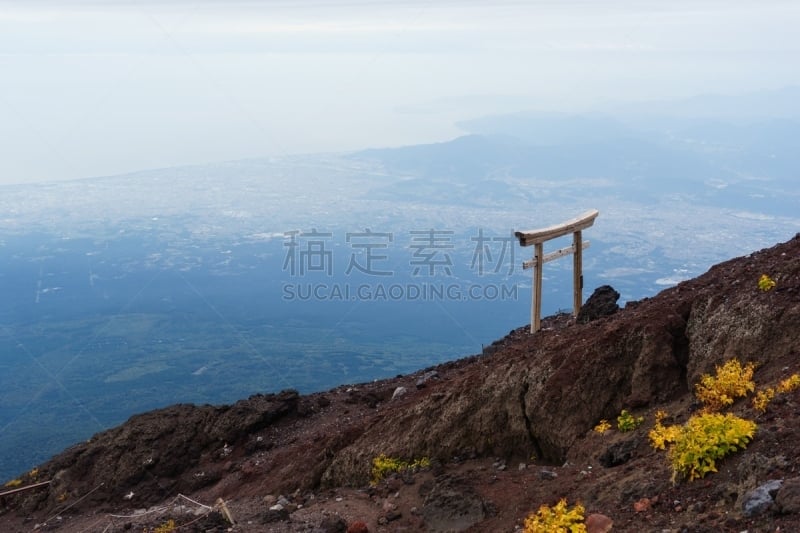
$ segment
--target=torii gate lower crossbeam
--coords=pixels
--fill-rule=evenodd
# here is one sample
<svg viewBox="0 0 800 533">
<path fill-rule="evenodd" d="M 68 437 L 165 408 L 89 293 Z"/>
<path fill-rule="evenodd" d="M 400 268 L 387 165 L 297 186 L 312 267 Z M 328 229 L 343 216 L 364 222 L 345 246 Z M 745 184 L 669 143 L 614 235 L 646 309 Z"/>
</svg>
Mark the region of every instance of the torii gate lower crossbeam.
<svg viewBox="0 0 800 533">
<path fill-rule="evenodd" d="M 523 268 L 533 268 L 531 315 L 531 334 L 540 329 L 541 316 L 542 284 L 542 268 L 545 263 L 573 253 L 573 312 L 576 317 L 579 312 L 582 304 L 583 277 L 582 272 L 582 250 L 589 247 L 590 241 L 582 241 L 582 230 L 592 226 L 596 218 L 599 214 L 599 210 L 593 209 L 563 223 L 538 230 L 522 231 L 514 232 L 521 246 L 534 245 L 534 255 L 532 260 L 523 262 Z M 573 242 L 571 246 L 557 250 L 548 254 L 544 254 L 543 247 L 544 242 L 569 234 L 573 233 Z"/>
</svg>

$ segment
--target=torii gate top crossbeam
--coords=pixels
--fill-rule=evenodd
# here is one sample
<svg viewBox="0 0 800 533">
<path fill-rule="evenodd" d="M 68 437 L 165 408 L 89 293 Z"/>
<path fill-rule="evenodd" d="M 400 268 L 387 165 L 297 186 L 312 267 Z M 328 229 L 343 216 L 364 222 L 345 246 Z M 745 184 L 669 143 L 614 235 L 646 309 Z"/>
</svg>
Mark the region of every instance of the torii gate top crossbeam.
<svg viewBox="0 0 800 533">
<path fill-rule="evenodd" d="M 522 247 L 540 243 L 572 233 L 580 231 L 593 225 L 595 219 L 599 214 L 599 210 L 593 209 L 563 223 L 536 230 L 522 231 L 514 232 L 519 241 Z"/>
</svg>

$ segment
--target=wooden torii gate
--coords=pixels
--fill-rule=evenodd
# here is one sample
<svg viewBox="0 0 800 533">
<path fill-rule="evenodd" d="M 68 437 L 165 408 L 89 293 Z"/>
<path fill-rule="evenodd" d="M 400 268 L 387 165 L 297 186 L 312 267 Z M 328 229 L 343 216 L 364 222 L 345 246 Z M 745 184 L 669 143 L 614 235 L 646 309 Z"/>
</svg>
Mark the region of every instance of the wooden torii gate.
<svg viewBox="0 0 800 533">
<path fill-rule="evenodd" d="M 542 290 L 542 267 L 544 263 L 557 259 L 566 255 L 573 254 L 573 312 L 576 317 L 579 312 L 582 304 L 583 277 L 582 272 L 582 250 L 589 247 L 590 241 L 582 241 L 582 230 L 592 226 L 595 219 L 599 214 L 599 210 L 593 209 L 563 223 L 536 230 L 514 232 L 521 246 L 535 245 L 533 259 L 523 262 L 523 269 L 533 268 L 532 296 L 531 309 L 531 334 L 540 330 Z M 569 234 L 573 233 L 573 245 L 546 254 L 543 253 L 543 242 Z"/>
</svg>

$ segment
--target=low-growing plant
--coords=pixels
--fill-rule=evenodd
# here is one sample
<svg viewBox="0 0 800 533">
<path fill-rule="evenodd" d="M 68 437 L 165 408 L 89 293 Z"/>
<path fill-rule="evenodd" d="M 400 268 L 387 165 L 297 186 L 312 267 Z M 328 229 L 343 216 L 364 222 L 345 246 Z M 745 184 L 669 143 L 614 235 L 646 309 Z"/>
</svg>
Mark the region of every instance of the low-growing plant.
<svg viewBox="0 0 800 533">
<path fill-rule="evenodd" d="M 663 426 L 663 421 L 667 414 L 663 411 L 658 411 L 656 414 L 656 420 L 653 428 L 647 433 L 653 448 L 662 450 L 666 449 L 666 445 L 669 444 L 674 443 L 680 435 L 682 426 L 676 425 Z"/>
<path fill-rule="evenodd" d="M 372 459 L 372 483 L 376 484 L 382 480 L 386 475 L 397 472 L 409 471 L 415 471 L 422 468 L 430 467 L 431 463 L 429 458 L 425 457 L 411 461 L 405 461 L 382 454 Z"/>
<path fill-rule="evenodd" d="M 762 291 L 766 292 L 772 290 L 776 286 L 776 282 L 772 278 L 766 274 L 762 274 L 758 281 L 758 288 Z"/>
<path fill-rule="evenodd" d="M 753 437 L 757 427 L 755 423 L 731 414 L 703 413 L 691 417 L 681 431 L 670 448 L 668 453 L 673 469 L 673 482 L 677 474 L 683 475 L 692 480 L 703 477 L 709 472 L 716 472 L 716 462 L 734 451 L 744 449 Z"/>
<path fill-rule="evenodd" d="M 765 412 L 767 407 L 777 394 L 784 394 L 792 391 L 800 387 L 800 375 L 794 373 L 793 375 L 779 382 L 777 386 L 764 389 L 756 392 L 756 394 L 752 400 L 753 408 L 761 413 Z"/>
<path fill-rule="evenodd" d="M 562 498 L 558 503 L 552 507 L 543 504 L 536 513 L 532 513 L 526 517 L 524 524 L 524 533 L 585 533 L 587 530 L 584 521 L 584 508 L 581 504 L 577 504 L 570 509 L 568 507 L 566 499 Z"/>
<path fill-rule="evenodd" d="M 658 410 L 655 414 L 655 420 L 657 424 L 659 424 L 663 422 L 663 420 L 669 416 L 668 413 L 662 410 Z"/>
<path fill-rule="evenodd" d="M 623 409 L 617 419 L 617 426 L 620 432 L 626 432 L 634 430 L 642 424 L 644 420 L 644 417 L 635 417 L 628 412 L 629 411 Z"/>
<path fill-rule="evenodd" d="M 610 423 L 606 419 L 602 419 L 592 430 L 598 433 L 603 434 L 608 431 L 612 427 Z"/>
<path fill-rule="evenodd" d="M 768 405 L 773 399 L 775 395 L 776 391 L 773 387 L 769 387 L 762 390 L 757 391 L 755 396 L 753 398 L 752 402 L 754 409 L 762 413 L 765 412 Z"/>
<path fill-rule="evenodd" d="M 787 393 L 792 391 L 800 387 L 800 375 L 794 374 L 791 376 L 783 380 L 779 383 L 777 387 L 777 391 L 781 393 Z"/>
<path fill-rule="evenodd" d="M 23 483 L 21 479 L 12 479 L 4 484 L 4 487 L 11 488 L 19 487 Z"/>
<path fill-rule="evenodd" d="M 174 533 L 177 529 L 177 525 L 173 519 L 170 519 L 153 529 L 151 533 Z"/>
<path fill-rule="evenodd" d="M 715 412 L 733 403 L 736 398 L 744 397 L 756 388 L 752 378 L 755 367 L 752 362 L 742 366 L 738 359 L 731 359 L 721 366 L 717 366 L 715 377 L 704 373 L 699 383 L 695 386 L 697 398 L 704 404 L 706 412 Z"/>
</svg>

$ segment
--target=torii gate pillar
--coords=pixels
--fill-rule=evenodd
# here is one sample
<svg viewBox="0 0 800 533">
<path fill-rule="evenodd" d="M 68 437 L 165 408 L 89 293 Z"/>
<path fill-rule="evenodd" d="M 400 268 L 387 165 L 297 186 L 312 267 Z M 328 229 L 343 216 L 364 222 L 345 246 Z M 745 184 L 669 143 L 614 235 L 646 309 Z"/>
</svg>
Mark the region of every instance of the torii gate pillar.
<svg viewBox="0 0 800 533">
<path fill-rule="evenodd" d="M 592 226 L 595 219 L 599 214 L 599 210 L 593 209 L 563 223 L 538 230 L 522 231 L 514 232 L 521 246 L 534 245 L 534 255 L 532 260 L 523 262 L 523 269 L 533 268 L 531 315 L 531 334 L 540 330 L 542 290 L 542 270 L 543 264 L 563 256 L 573 254 L 573 312 L 576 317 L 579 312 L 582 304 L 583 277 L 582 272 L 582 250 L 589 247 L 590 241 L 582 241 L 582 230 Z M 569 234 L 573 233 L 573 242 L 571 246 L 547 254 L 543 254 L 543 244 L 547 241 Z"/>
</svg>

